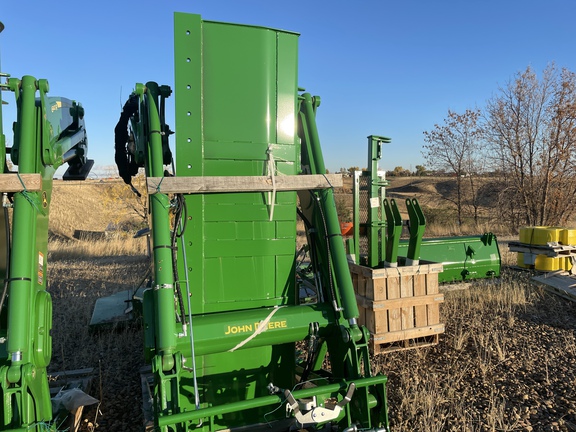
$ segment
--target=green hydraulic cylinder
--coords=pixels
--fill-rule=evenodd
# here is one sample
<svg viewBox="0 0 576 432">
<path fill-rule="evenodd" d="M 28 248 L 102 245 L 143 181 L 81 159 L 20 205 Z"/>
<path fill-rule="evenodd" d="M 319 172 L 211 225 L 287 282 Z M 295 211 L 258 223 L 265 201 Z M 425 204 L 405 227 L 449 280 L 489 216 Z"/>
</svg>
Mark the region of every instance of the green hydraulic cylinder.
<svg viewBox="0 0 576 432">
<path fill-rule="evenodd" d="M 320 200 L 320 205 L 324 206 L 325 220 L 330 248 L 334 274 L 340 294 L 344 317 L 354 326 L 359 315 L 359 311 L 350 274 L 345 250 L 342 246 L 341 233 L 332 189 L 324 189 L 319 192 Z M 312 174 L 325 173 L 325 167 L 320 145 L 315 118 L 315 107 L 312 96 L 308 93 L 303 93 L 301 97 L 301 112 L 308 130 L 306 142 L 309 163 Z"/>
<path fill-rule="evenodd" d="M 28 201 L 27 192 L 16 193 L 14 198 L 13 237 L 20 239 L 13 244 L 13 256 L 16 258 L 11 260 L 10 267 L 8 327 L 9 331 L 7 343 L 7 349 L 12 359 L 12 368 L 19 368 L 22 363 L 30 361 L 30 331 L 33 302 L 32 281 L 32 264 L 29 259 L 32 255 L 35 236 L 35 210 L 33 202 Z M 23 174 L 36 172 L 35 162 L 38 156 L 36 134 L 35 98 L 37 82 L 35 78 L 30 76 L 24 76 L 20 83 L 21 92 L 19 109 L 21 114 L 18 127 L 20 151 L 19 173 Z"/>
<path fill-rule="evenodd" d="M 153 258 L 155 274 L 154 289 L 156 312 L 156 332 L 157 350 L 162 355 L 163 363 L 162 367 L 165 372 L 174 367 L 172 355 L 176 347 L 176 321 L 174 305 L 174 277 L 170 221 L 170 204 L 168 196 L 162 193 L 150 194 L 150 205 L 151 211 Z M 147 176 L 164 177 L 162 137 L 161 132 L 161 125 L 157 105 L 159 90 L 157 83 L 149 82 L 144 86 L 140 84 L 136 86 L 136 91 L 145 102 L 144 104 L 149 119 L 148 130 L 148 169 Z"/>
</svg>

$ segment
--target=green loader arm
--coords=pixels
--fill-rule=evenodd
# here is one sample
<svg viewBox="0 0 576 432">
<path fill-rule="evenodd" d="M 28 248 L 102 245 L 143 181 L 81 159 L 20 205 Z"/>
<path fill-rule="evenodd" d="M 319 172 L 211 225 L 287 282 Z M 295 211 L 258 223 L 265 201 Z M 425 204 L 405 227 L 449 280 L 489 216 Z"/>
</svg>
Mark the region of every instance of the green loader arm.
<svg viewBox="0 0 576 432">
<path fill-rule="evenodd" d="M 6 148 L 4 135 L 0 132 L 0 163 L 4 170 L 0 177 L 0 190 L 4 195 L 0 231 L 9 233 L 0 237 L 0 247 L 5 253 L 1 254 L 0 271 L 4 283 L 0 290 L 0 394 L 2 398 L 0 410 L 0 431 L 50 431 L 53 417 L 47 373 L 52 351 L 51 329 L 52 325 L 52 304 L 50 295 L 47 291 L 47 261 L 48 221 L 53 179 L 56 170 L 66 162 L 70 165 L 64 177 L 70 179 L 85 179 L 94 161 L 86 159 L 87 143 L 83 108 L 79 103 L 63 98 L 48 97 L 48 82 L 26 75 L 21 79 L 9 78 L 0 88 L 14 93 L 18 110 L 17 120 L 14 124 L 14 144 L 11 149 Z M 9 171 L 6 160 L 8 153 L 17 170 Z"/>
</svg>

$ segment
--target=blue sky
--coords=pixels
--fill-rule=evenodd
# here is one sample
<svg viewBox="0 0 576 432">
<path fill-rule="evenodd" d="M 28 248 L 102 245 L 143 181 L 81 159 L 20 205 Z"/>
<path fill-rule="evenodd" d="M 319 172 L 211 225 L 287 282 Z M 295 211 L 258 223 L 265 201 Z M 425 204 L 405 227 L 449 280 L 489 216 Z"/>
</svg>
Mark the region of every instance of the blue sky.
<svg viewBox="0 0 576 432">
<path fill-rule="evenodd" d="M 113 131 L 123 103 L 137 82 L 155 81 L 173 86 L 173 12 L 200 13 L 204 19 L 279 28 L 300 33 L 299 50 L 299 85 L 323 98 L 317 119 L 326 165 L 332 171 L 345 167 L 367 165 L 367 136 L 373 134 L 391 137 L 393 142 L 385 146 L 380 168 L 391 170 L 398 165 L 411 170 L 422 163 L 423 132 L 443 122 L 449 109 L 460 113 L 469 108 L 479 108 L 517 73 L 530 66 L 539 73 L 551 62 L 576 72 L 576 39 L 573 32 L 576 3 L 571 0 L 524 1 L 506 0 L 455 0 L 355 1 L 299 0 L 283 1 L 245 0 L 131 1 L 127 0 L 82 2 L 63 0 L 55 2 L 23 0 L 1 9 L 0 19 L 7 27 L 0 36 L 1 71 L 16 77 L 27 75 L 49 79 L 50 95 L 67 97 L 81 102 L 85 108 L 90 155 L 98 168 L 113 166 Z M 4 92 L 2 97 L 11 104 L 4 107 L 4 130 L 10 143 L 14 103 L 12 94 Z M 168 120 L 172 125 L 173 109 L 170 105 Z"/>
</svg>

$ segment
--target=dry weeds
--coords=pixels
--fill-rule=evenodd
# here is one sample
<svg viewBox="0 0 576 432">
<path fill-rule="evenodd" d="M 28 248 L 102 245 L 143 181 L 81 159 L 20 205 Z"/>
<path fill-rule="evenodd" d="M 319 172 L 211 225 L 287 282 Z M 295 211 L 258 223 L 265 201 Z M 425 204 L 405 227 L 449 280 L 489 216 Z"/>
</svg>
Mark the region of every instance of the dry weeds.
<svg viewBox="0 0 576 432">
<path fill-rule="evenodd" d="M 574 332 L 576 328 L 575 306 L 568 301 L 553 296 L 530 284 L 529 275 L 507 269 L 499 280 L 475 283 L 468 289 L 446 291 L 442 312 L 447 329 L 437 346 L 416 350 L 395 353 L 375 359 L 376 368 L 389 375 L 389 401 L 392 425 L 394 431 L 519 431 L 523 430 L 546 431 L 565 431 L 576 430 L 576 396 L 574 386 L 576 376 L 573 369 Z"/>
</svg>

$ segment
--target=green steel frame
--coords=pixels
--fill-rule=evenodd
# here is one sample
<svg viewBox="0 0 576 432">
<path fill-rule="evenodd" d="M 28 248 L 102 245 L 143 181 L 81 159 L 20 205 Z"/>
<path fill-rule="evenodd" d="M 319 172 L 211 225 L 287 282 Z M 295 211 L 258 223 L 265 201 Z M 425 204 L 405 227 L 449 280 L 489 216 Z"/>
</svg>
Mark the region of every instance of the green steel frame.
<svg viewBox="0 0 576 432">
<path fill-rule="evenodd" d="M 159 431 L 282 430 L 298 427 L 318 431 L 327 427 L 387 431 L 386 376 L 372 374 L 367 344 L 369 333 L 355 322 L 359 314 L 340 231 L 332 189 L 297 190 L 288 191 L 167 194 L 159 188 L 150 197 L 154 281 L 143 297 L 146 357 L 152 366 L 155 425 Z M 316 112 L 321 100 L 297 89 L 297 34 L 268 28 L 205 21 L 198 15 L 176 13 L 175 22 L 176 161 L 172 175 L 166 170 L 162 140 L 166 130 L 163 99 L 170 95 L 170 89 L 152 82 L 135 86 L 140 108 L 131 118 L 136 158 L 149 177 L 175 176 L 183 181 L 198 176 L 225 176 L 231 183 L 244 176 L 275 176 L 323 175 L 325 170 L 316 123 Z M 297 213 L 305 220 L 318 302 L 300 301 L 300 285 L 306 277 L 296 270 L 296 233 Z M 297 359 L 297 342 L 308 344 L 307 355 Z"/>
<path fill-rule="evenodd" d="M 1 135 L 3 176 L 16 176 L 22 181 L 21 175 L 40 174 L 42 186 L 37 190 L 27 190 L 23 182 L 21 191 L 6 195 L 3 204 L 5 215 L 2 219 L 2 225 L 9 224 L 8 209 L 13 211 L 10 235 L 5 236 L 0 247 L 7 250 L 7 260 L 1 277 L 6 282 L 0 293 L 0 391 L 2 398 L 2 412 L 0 416 L 0 430 L 45 431 L 51 427 L 52 411 L 46 369 L 50 361 L 52 343 L 50 331 L 52 324 L 52 305 L 50 296 L 46 289 L 46 276 L 49 208 L 52 191 L 52 179 L 57 168 L 68 161 L 75 177 L 87 165 L 94 163 L 85 159 L 87 143 L 83 107 L 72 100 L 47 96 L 48 84 L 47 80 L 38 80 L 31 76 L 25 76 L 21 79 L 10 78 L 1 88 L 15 93 L 17 108 L 17 119 L 15 123 L 14 144 L 10 150 L 5 148 L 5 136 Z M 6 164 L 7 149 L 16 168 L 16 172 L 9 171 Z"/>
<path fill-rule="evenodd" d="M 0 83 L 0 99 L 3 105 L 2 91 L 14 92 L 17 109 L 12 148 L 6 148 L 6 139 L 2 129 L 2 110 L 0 105 L 0 184 L 5 185 L 7 180 L 17 178 L 21 184 L 15 192 L 13 187 L 3 189 L 2 211 L 0 215 L 0 278 L 4 281 L 0 294 L 0 431 L 45 431 L 54 429 L 47 370 L 52 351 L 51 329 L 52 325 L 52 304 L 50 295 L 47 291 L 47 260 L 48 222 L 54 172 L 66 162 L 70 165 L 63 178 L 85 179 L 94 161 L 86 159 L 87 142 L 82 105 L 68 99 L 46 96 L 49 90 L 48 81 L 28 76 L 16 79 L 0 72 L 0 77 L 7 78 L 6 83 Z M 29 191 L 23 179 L 35 174 L 41 185 Z M 17 171 L 8 170 L 7 153 Z M 4 28 L 0 22 L 0 33 Z"/>
<path fill-rule="evenodd" d="M 367 253 L 363 255 L 364 264 L 372 268 L 376 268 L 382 264 L 393 250 L 387 250 L 386 237 L 397 231 L 390 231 L 390 223 L 386 224 L 386 217 L 395 215 L 394 208 L 388 207 L 385 198 L 385 188 L 390 183 L 378 175 L 378 163 L 382 156 L 382 145 L 392 142 L 390 138 L 371 134 L 368 138 L 368 170 L 354 173 L 353 196 L 353 242 L 348 242 L 348 247 L 356 263 L 360 263 L 360 237 L 365 237 L 367 241 Z M 364 196 L 362 204 L 360 201 L 361 189 Z M 396 226 L 397 222 L 391 225 Z"/>
</svg>

